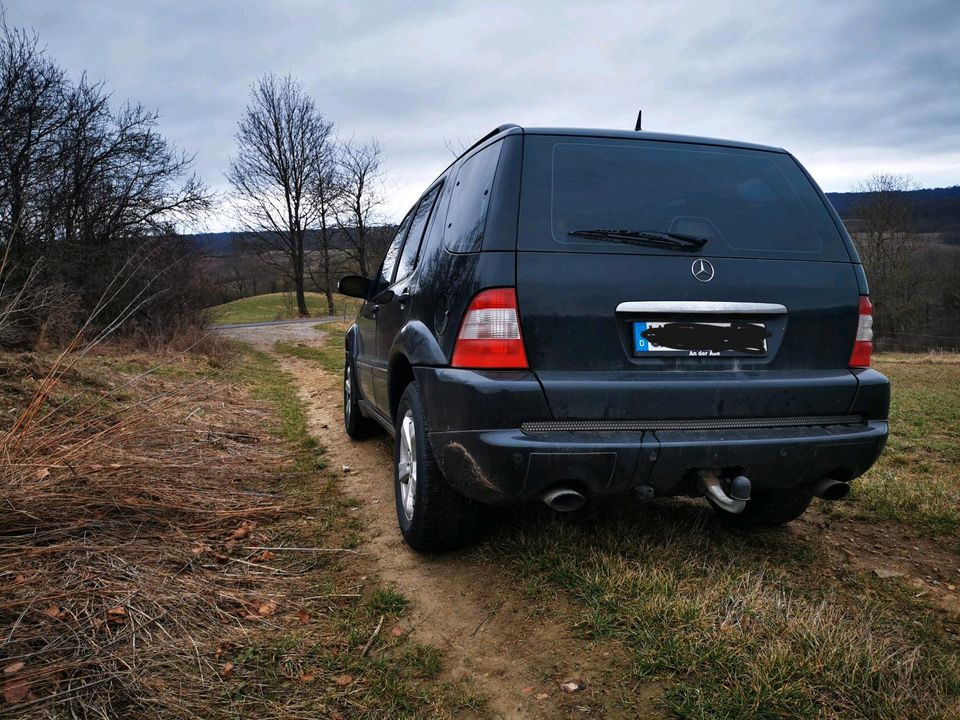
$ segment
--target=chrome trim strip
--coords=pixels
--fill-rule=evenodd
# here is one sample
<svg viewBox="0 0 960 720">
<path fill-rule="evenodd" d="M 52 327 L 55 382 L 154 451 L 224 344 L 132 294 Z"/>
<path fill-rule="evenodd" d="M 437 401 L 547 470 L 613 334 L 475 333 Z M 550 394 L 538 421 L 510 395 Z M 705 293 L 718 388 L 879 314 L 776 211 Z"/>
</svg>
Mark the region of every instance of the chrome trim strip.
<svg viewBox="0 0 960 720">
<path fill-rule="evenodd" d="M 634 301 L 620 303 L 615 310 L 619 313 L 703 314 L 739 314 L 762 315 L 778 315 L 787 313 L 787 309 L 784 305 L 772 303 L 695 301 Z"/>
<path fill-rule="evenodd" d="M 521 423 L 521 431 L 528 434 L 534 434 L 554 432 L 627 432 L 677 430 L 707 430 L 791 427 L 862 424 L 864 421 L 861 415 L 834 415 L 832 416 L 807 416 L 756 418 L 682 419 L 620 420 L 542 421 Z"/>
</svg>

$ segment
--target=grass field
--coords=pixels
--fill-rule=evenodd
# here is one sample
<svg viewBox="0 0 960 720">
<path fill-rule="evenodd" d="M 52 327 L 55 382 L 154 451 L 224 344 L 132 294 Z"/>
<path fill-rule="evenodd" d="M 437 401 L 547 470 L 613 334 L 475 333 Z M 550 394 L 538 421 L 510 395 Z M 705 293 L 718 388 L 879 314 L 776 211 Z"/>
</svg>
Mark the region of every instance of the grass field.
<svg viewBox="0 0 960 720">
<path fill-rule="evenodd" d="M 297 318 L 296 301 L 293 293 L 270 293 L 241 299 L 210 308 L 212 322 L 219 325 L 224 324 L 264 322 Z M 335 315 L 346 318 L 352 318 L 357 312 L 359 301 L 335 293 Z M 325 317 L 328 313 L 327 303 L 324 295 L 320 293 L 306 293 L 308 309 L 312 317 Z"/>
<path fill-rule="evenodd" d="M 925 356 L 891 354 L 877 358 L 874 367 L 889 377 L 892 383 L 891 432 L 888 444 L 879 462 L 866 476 L 853 484 L 853 502 L 836 506 L 840 511 L 874 521 L 895 521 L 908 524 L 922 531 L 945 536 L 960 549 L 956 534 L 960 531 L 960 356 Z"/>
</svg>

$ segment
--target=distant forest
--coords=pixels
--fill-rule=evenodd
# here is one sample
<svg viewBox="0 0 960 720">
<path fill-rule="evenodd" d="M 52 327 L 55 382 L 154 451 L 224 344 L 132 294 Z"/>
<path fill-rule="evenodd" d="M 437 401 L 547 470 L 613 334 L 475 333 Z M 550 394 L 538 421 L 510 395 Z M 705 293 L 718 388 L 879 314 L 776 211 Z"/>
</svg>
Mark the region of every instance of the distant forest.
<svg viewBox="0 0 960 720">
<path fill-rule="evenodd" d="M 913 231 L 923 233 L 943 233 L 945 242 L 960 245 L 960 185 L 946 188 L 918 189 L 902 192 L 913 210 Z M 850 213 L 858 202 L 866 198 L 870 193 L 849 192 L 847 193 L 827 193 L 827 196 L 844 221 L 857 221 Z M 856 228 L 850 227 L 851 232 Z"/>
</svg>

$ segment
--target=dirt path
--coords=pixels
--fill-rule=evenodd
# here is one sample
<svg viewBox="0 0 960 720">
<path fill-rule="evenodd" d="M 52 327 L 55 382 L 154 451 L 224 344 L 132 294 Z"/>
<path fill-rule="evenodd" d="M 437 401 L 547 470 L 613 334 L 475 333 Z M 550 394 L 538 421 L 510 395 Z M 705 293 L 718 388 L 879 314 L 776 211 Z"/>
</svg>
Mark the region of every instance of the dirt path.
<svg viewBox="0 0 960 720">
<path fill-rule="evenodd" d="M 335 468 L 349 467 L 342 480 L 342 492 L 358 501 L 358 509 L 369 528 L 365 558 L 383 581 L 396 587 L 412 602 L 406 623 L 416 639 L 444 650 L 446 670 L 451 679 L 467 678 L 488 698 L 493 717 L 512 718 L 607 717 L 605 675 L 622 664 L 616 648 L 594 645 L 571 638 L 571 611 L 558 602 L 547 611 L 524 595 L 515 582 L 490 565 L 463 553 L 426 558 L 411 551 L 402 541 L 396 526 L 392 471 L 393 453 L 390 438 L 356 443 L 346 437 L 341 423 L 341 380 L 306 362 L 284 357 L 283 363 L 299 380 L 302 396 L 309 407 L 310 429 L 327 450 L 326 456 Z M 560 683 L 573 679 L 585 680 L 586 690 L 570 695 L 561 692 Z"/>
<path fill-rule="evenodd" d="M 247 343 L 260 350 L 271 351 L 275 343 L 279 341 L 294 343 L 296 342 L 315 343 L 324 337 L 325 333 L 319 331 L 314 328 L 315 323 L 295 322 L 275 323 L 242 327 L 232 327 L 216 328 L 215 331 L 226 337 Z"/>
</svg>

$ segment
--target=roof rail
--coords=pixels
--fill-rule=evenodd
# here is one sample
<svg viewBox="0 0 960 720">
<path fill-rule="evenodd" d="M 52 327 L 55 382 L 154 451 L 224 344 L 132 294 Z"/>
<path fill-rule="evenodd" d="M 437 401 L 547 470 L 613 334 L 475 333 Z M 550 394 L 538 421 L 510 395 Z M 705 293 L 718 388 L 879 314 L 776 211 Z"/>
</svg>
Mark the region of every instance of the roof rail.
<svg viewBox="0 0 960 720">
<path fill-rule="evenodd" d="M 497 127 L 479 139 L 460 154 L 457 159 L 458 160 L 469 152 L 489 139 L 507 130 L 520 127 L 518 125 L 511 123 L 507 123 Z"/>
</svg>

